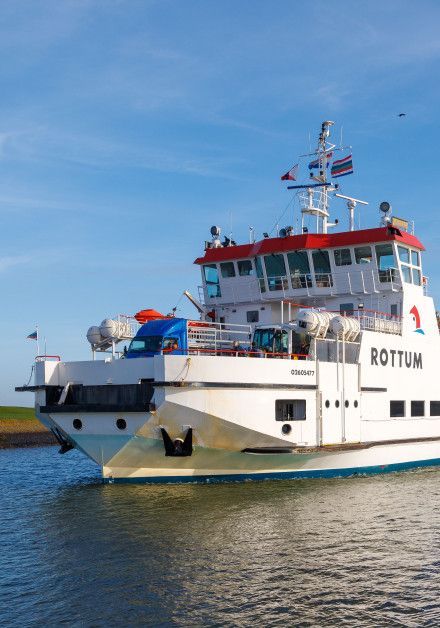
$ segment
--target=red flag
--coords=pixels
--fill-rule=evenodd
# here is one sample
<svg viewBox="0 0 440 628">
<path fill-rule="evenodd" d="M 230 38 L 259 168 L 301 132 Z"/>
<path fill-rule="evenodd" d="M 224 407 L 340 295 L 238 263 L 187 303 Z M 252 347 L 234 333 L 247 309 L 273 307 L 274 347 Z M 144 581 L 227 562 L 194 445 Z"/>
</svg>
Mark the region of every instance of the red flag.
<svg viewBox="0 0 440 628">
<path fill-rule="evenodd" d="M 296 181 L 297 180 L 298 170 L 298 164 L 296 164 L 286 173 L 282 176 L 281 177 L 281 181 L 288 180 L 292 180 Z"/>
</svg>

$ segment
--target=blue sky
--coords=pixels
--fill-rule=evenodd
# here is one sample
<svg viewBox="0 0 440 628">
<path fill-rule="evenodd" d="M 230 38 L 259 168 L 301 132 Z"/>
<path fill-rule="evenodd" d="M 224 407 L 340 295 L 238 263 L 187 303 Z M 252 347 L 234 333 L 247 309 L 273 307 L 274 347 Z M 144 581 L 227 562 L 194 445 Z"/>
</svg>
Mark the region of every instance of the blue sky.
<svg viewBox="0 0 440 628">
<path fill-rule="evenodd" d="M 389 199 L 397 215 L 416 220 L 416 232 L 430 251 L 424 262 L 432 296 L 440 296 L 440 276 L 435 277 L 440 247 L 440 228 L 437 174 L 439 134 L 440 4 L 434 1 L 399 1 L 267 2 L 259 0 L 160 0 L 32 1 L 0 4 L 0 251 L 1 321 L 4 357 L 0 381 L 0 404 L 31 405 L 31 396 L 13 393 L 13 387 L 27 381 L 36 345 L 25 339 L 38 321 L 49 351 L 68 359 L 88 359 L 87 327 L 119 312 L 132 313 L 146 306 L 169 312 L 185 287 L 197 294 L 198 268 L 191 263 L 201 252 L 211 224 L 219 224 L 238 241 L 247 241 L 249 224 L 255 227 L 257 235 L 272 228 L 292 197 L 278 178 L 309 148 L 323 119 L 335 119 L 346 143 L 352 144 L 355 175 L 341 179 L 345 193 L 371 202 L 362 212 L 362 227 L 377 225 L 379 201 Z M 339 204 L 332 213 L 345 225 L 345 209 Z M 193 310 L 181 301 L 180 315 L 194 315 Z M 292 223 L 289 212 L 280 222 Z"/>
</svg>

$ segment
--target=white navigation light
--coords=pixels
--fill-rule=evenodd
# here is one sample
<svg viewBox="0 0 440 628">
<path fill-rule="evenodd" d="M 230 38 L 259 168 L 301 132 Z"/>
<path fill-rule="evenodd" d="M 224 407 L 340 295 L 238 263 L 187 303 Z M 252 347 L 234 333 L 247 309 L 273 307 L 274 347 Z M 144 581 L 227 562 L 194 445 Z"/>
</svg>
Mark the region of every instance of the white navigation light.
<svg viewBox="0 0 440 628">
<path fill-rule="evenodd" d="M 381 212 L 385 213 L 389 212 L 391 210 L 391 206 L 389 202 L 385 201 L 381 202 L 379 207 Z"/>
</svg>

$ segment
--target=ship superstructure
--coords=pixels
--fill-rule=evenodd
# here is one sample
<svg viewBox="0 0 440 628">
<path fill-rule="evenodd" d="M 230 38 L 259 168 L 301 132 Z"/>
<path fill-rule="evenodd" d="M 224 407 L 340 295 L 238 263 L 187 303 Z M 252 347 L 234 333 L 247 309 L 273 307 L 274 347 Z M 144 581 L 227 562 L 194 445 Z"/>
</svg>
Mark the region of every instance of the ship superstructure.
<svg viewBox="0 0 440 628">
<path fill-rule="evenodd" d="M 440 399 L 434 374 L 440 339 L 433 300 L 428 294 L 422 263 L 423 246 L 406 221 L 392 216 L 389 203 L 382 203 L 380 227 L 356 230 L 354 210 L 362 201 L 342 194 L 335 180 L 328 181 L 329 159 L 336 178 L 351 168 L 351 156 L 335 161 L 333 155 L 338 149 L 328 141 L 332 122 L 322 124 L 317 149 L 311 156 L 312 182 L 290 186 L 298 190 L 303 220 L 298 234 L 290 227 L 279 229 L 276 236 L 237 245 L 230 237 L 222 241 L 219 227 L 213 227 L 203 254 L 194 261 L 201 267 L 202 284 L 198 300 L 186 293 L 199 312 L 199 320 L 190 321 L 148 310 L 138 313 L 136 330 L 129 319 L 107 320 L 87 333 L 94 355 L 104 351 L 104 360 L 65 362 L 38 357 L 35 367 L 35 385 L 19 388 L 35 391 L 37 416 L 58 436 L 62 452 L 76 446 L 100 465 L 106 481 L 178 481 L 252 478 L 341 476 L 436 464 L 440 463 Z M 335 232 L 336 222 L 330 224 L 329 203 L 333 195 L 348 203 L 349 231 Z M 133 337 L 127 351 L 117 354 L 116 343 Z M 317 232 L 311 232 L 310 219 Z"/>
</svg>

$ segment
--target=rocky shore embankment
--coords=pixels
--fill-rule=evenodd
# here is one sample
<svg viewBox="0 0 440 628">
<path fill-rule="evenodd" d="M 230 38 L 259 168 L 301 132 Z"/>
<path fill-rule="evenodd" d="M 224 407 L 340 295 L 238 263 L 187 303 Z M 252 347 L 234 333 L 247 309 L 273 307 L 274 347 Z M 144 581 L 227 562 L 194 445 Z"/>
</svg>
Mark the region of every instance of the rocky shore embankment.
<svg viewBox="0 0 440 628">
<path fill-rule="evenodd" d="M 33 419 L 22 420 L 18 419 L 0 419 L 0 449 L 9 448 L 26 447 L 30 447 L 46 445 L 54 445 L 58 443 L 52 433 L 37 420 Z"/>
</svg>

